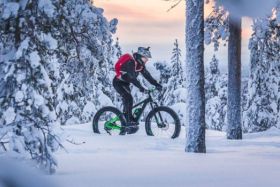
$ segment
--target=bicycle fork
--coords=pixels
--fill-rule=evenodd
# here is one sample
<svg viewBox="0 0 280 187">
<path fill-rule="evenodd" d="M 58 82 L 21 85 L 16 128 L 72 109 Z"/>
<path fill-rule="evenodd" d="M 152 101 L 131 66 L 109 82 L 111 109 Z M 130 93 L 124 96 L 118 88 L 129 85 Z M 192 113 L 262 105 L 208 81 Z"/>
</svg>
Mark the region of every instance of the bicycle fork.
<svg viewBox="0 0 280 187">
<path fill-rule="evenodd" d="M 155 114 L 155 117 L 157 125 L 159 128 L 164 128 L 165 127 L 162 116 L 160 112 L 158 112 L 158 117 L 156 112 Z M 150 106 L 151 105 L 152 110 L 154 110 L 154 107 L 151 102 Z M 156 106 L 157 108 L 157 103 Z"/>
</svg>

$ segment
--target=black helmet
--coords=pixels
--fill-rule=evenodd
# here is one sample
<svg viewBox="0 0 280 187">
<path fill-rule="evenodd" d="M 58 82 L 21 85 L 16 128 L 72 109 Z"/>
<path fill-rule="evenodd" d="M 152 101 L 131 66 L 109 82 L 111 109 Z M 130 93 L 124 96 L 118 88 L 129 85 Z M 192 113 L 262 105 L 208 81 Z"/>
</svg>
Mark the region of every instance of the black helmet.
<svg viewBox="0 0 280 187">
<path fill-rule="evenodd" d="M 137 52 L 138 54 L 147 58 L 152 58 L 150 50 L 150 47 L 145 48 L 143 47 L 139 47 Z"/>
</svg>

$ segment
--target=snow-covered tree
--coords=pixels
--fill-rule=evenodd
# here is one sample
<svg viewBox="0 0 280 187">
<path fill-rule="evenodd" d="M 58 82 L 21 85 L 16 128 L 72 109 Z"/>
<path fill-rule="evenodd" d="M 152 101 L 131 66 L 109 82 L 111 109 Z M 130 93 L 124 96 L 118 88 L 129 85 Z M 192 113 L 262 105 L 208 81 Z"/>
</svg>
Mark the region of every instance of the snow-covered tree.
<svg viewBox="0 0 280 187">
<path fill-rule="evenodd" d="M 227 83 L 228 75 L 220 72 L 218 65 L 218 59 L 214 56 L 210 63 L 210 67 L 206 69 L 205 85 L 206 103 L 206 124 L 208 129 L 210 129 L 222 131 L 226 131 L 227 123 L 227 98 L 228 88 Z M 248 97 L 248 78 L 243 76 L 242 81 L 241 97 L 242 115 L 245 116 Z"/>
<path fill-rule="evenodd" d="M 117 20 L 115 19 L 109 22 L 107 20 L 103 15 L 103 9 L 97 8 L 92 5 L 89 0 L 72 0 L 68 1 L 62 1 L 59 7 L 59 14 L 60 16 L 56 28 L 60 34 L 58 35 L 61 67 L 60 71 L 63 76 L 63 80 L 57 97 L 58 101 L 57 109 L 61 118 L 62 124 L 69 123 L 80 123 L 89 122 L 95 111 L 103 105 L 112 105 L 112 101 L 114 100 L 112 81 L 114 74 L 113 70 L 114 66 L 113 57 L 113 44 L 112 35 L 116 30 Z"/>
<path fill-rule="evenodd" d="M 205 41 L 206 45 L 210 45 L 212 42 L 214 46 L 214 50 L 217 51 L 219 48 L 221 41 L 225 41 L 226 42 L 222 45 L 226 45 L 227 40 L 228 42 L 229 34 L 229 15 L 227 11 L 221 6 L 218 6 L 216 3 L 215 6 L 214 5 L 213 10 L 210 15 L 206 18 L 205 23 Z"/>
<path fill-rule="evenodd" d="M 1 88 L 0 109 L 0 139 L 5 151 L 9 151 L 23 156 L 35 160 L 39 166 L 45 169 L 49 172 L 54 172 L 57 164 L 52 152 L 58 149 L 60 145 L 60 140 L 57 134 L 57 130 L 59 126 L 57 115 L 55 109 L 55 95 L 60 77 L 57 69 L 58 65 L 57 46 L 57 41 L 54 36 L 50 31 L 49 24 L 55 21 L 57 17 L 55 6 L 55 1 L 31 1 L 20 0 L 16 1 L 6 1 L 1 12 L 0 23 L 0 37 L 1 39 L 0 64 L 3 75 L 0 81 Z"/>
<path fill-rule="evenodd" d="M 238 17 L 234 14 L 229 13 L 214 0 L 215 4 L 214 10 L 212 14 L 208 17 L 206 21 L 205 33 L 205 40 L 206 44 L 214 43 L 215 50 L 217 50 L 219 46 L 220 40 L 224 40 L 228 41 L 228 98 L 228 116 L 228 122 L 227 135 L 228 139 L 242 139 L 241 110 L 241 17 L 242 16 Z M 236 2 L 237 4 L 241 2 Z"/>
<path fill-rule="evenodd" d="M 265 44 L 250 44 L 251 54 L 251 74 L 249 84 L 249 97 L 243 97 L 242 103 L 242 107 L 245 112 L 243 116 L 244 118 L 244 130 L 252 132 L 253 131 L 266 130 L 275 120 L 275 115 L 271 115 L 276 112 L 277 104 L 272 106 L 276 97 L 275 94 L 270 90 L 277 90 L 271 85 L 276 85 L 278 81 L 273 81 L 274 83 L 269 82 L 271 76 L 267 75 L 272 72 L 269 67 L 271 64 L 267 62 L 266 57 L 263 57 L 262 49 L 266 49 L 266 53 L 274 54 L 277 49 L 278 48 L 266 47 L 271 45 L 270 42 L 264 42 L 263 40 L 264 36 L 260 37 L 262 30 L 270 30 L 266 28 L 268 20 L 264 21 L 257 19 L 259 23 L 254 22 L 255 37 L 253 34 L 253 40 L 257 40 L 253 43 L 261 42 Z M 229 23 L 229 15 L 233 15 L 231 20 L 241 20 L 238 16 L 236 7 L 238 7 L 238 3 L 245 3 L 247 9 L 249 4 L 245 1 L 239 2 L 219 1 L 214 11 L 206 20 L 206 44 L 213 42 L 216 49 L 219 45 L 219 39 L 223 39 L 227 40 L 230 35 Z M 250 11 L 246 12 L 244 8 L 239 12 L 243 15 L 255 14 L 264 15 L 264 9 L 269 10 L 274 2 L 270 1 L 268 6 L 260 11 Z M 276 7 L 273 11 L 273 23 L 279 23 L 279 0 Z M 236 117 L 236 112 L 240 107 L 232 107 L 231 115 L 227 115 L 234 120 L 228 120 L 232 122 L 237 122 Z M 239 77 L 236 72 L 229 73 L 229 81 L 233 83 L 232 77 Z M 229 8 L 230 14 L 223 10 L 224 8 L 216 8 L 225 4 L 229 5 L 226 8 Z M 236 130 L 241 134 L 241 128 L 238 121 Z M 253 128 L 254 124 L 262 125 L 264 127 L 258 128 Z M 248 106 L 244 107 L 244 101 L 246 103 L 248 98 Z M 235 58 L 240 55 L 233 54 L 232 57 Z M 237 86 L 239 91 L 240 83 L 238 79 L 238 84 Z M 228 92 L 233 95 L 234 92 L 230 91 Z M 240 38 L 234 36 L 232 39 Z M 234 48 L 229 46 L 229 50 Z M 230 66 L 229 71 L 233 70 Z M 235 101 L 239 100 L 236 96 Z M 273 37 L 267 36 L 268 39 Z M 277 38 L 277 34 L 275 34 L 275 38 Z M 273 94 L 272 98 L 268 99 Z M 278 74 L 275 72 L 271 74 Z M 260 64 L 258 65 L 252 65 L 254 64 Z M 262 97 L 267 99 L 261 99 Z M 239 35 L 241 35 L 239 30 Z M 278 33 L 274 31 L 273 33 Z M 231 34 L 232 37 L 234 34 Z M 233 63 L 228 64 L 232 65 Z"/>
<path fill-rule="evenodd" d="M 280 23 L 277 19 L 277 14 L 279 14 L 279 6 L 273 10 L 273 15 L 265 18 L 255 20 L 253 26 L 253 34 L 250 40 L 251 59 L 248 102 L 246 108 L 244 124 L 244 129 L 249 132 L 263 131 L 273 126 L 279 125 L 279 97 L 280 81 L 279 77 L 280 73 L 280 56 L 279 52 L 280 48 Z"/>
<path fill-rule="evenodd" d="M 165 93 L 164 103 L 168 105 L 174 105 L 175 103 L 182 102 L 186 102 L 181 95 L 181 94 L 176 92 L 176 90 L 181 89 L 186 86 L 184 84 L 185 79 L 184 77 L 182 64 L 181 57 L 181 50 L 179 47 L 178 40 L 176 39 L 174 43 L 174 47 L 172 52 L 171 63 L 170 62 L 171 70 L 171 76 L 166 86 L 167 88 L 165 89 L 167 89 Z M 182 94 L 184 94 L 183 91 Z"/>
<path fill-rule="evenodd" d="M 207 100 L 213 97 L 218 95 L 218 89 L 216 85 L 221 74 L 219 68 L 219 62 L 215 55 L 213 55 L 212 60 L 211 60 L 209 69 L 206 69 L 205 84 L 205 91 L 206 91 L 205 95 L 206 99 Z"/>
<path fill-rule="evenodd" d="M 187 129 L 188 133 L 188 138 L 186 148 L 186 152 L 195 152 L 202 153 L 206 152 L 205 137 L 205 103 L 204 80 L 204 1 L 198 0 L 186 0 L 186 44 L 187 76 L 188 104 L 188 122 L 189 128 Z"/>
<path fill-rule="evenodd" d="M 182 64 L 181 58 L 182 54 L 181 53 L 181 49 L 179 48 L 179 44 L 177 38 L 174 43 L 174 48 L 173 48 L 171 61 L 172 67 L 172 75 L 173 77 L 177 76 L 177 79 L 175 83 L 174 81 L 175 87 L 176 88 L 183 84 L 184 78 Z"/>
<path fill-rule="evenodd" d="M 227 107 L 227 75 L 223 74 L 220 73 L 219 66 L 218 67 L 219 62 L 215 55 L 214 55 L 210 63 L 210 67 L 206 70 L 205 83 L 206 106 L 206 124 L 208 129 L 218 130 L 221 131 L 225 129 L 226 125 L 226 120 L 225 122 L 226 117 Z"/>
<path fill-rule="evenodd" d="M 0 139 L 0 150 L 16 152 L 36 160 L 39 166 L 53 172 L 57 164 L 52 152 L 58 149 L 61 144 L 58 136 L 59 122 L 64 123 L 76 117 L 76 122 L 86 122 L 91 119 L 95 110 L 103 104 L 107 105 L 112 103 L 113 98 L 111 81 L 113 74 L 113 46 L 112 33 L 116 32 L 117 19 L 108 22 L 103 15 L 103 9 L 93 7 L 89 0 L 71 0 L 67 1 L 47 0 L 16 0 L 18 1 L 0 1 L 0 65 L 1 69 L 0 82 Z"/>
</svg>

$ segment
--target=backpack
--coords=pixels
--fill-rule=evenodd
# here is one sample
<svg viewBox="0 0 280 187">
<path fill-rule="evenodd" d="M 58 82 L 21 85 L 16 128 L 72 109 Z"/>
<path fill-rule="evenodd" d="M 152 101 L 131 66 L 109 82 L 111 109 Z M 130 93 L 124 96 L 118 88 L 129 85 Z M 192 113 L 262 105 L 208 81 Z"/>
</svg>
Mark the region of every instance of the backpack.
<svg viewBox="0 0 280 187">
<path fill-rule="evenodd" d="M 122 55 L 116 63 L 115 66 L 116 77 L 119 78 L 120 78 L 121 74 L 122 74 L 121 72 L 121 68 L 123 65 L 131 60 L 135 60 L 134 59 L 130 54 L 126 54 Z"/>
</svg>

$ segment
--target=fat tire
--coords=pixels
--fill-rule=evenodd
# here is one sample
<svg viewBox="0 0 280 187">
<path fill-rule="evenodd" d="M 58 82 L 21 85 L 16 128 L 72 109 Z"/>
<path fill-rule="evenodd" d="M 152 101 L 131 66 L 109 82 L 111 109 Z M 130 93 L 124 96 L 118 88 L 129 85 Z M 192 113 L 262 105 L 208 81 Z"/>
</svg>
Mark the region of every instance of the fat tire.
<svg viewBox="0 0 280 187">
<path fill-rule="evenodd" d="M 99 120 L 100 116 L 103 116 L 101 115 L 105 112 L 109 112 L 108 111 L 113 113 L 117 115 L 115 116 L 119 116 L 121 123 L 122 126 L 125 126 L 126 123 L 125 118 L 122 112 L 118 109 L 114 107 L 108 106 L 109 107 L 104 107 L 97 111 L 97 112 L 94 117 L 92 124 L 93 132 L 99 134 L 100 134 L 99 128 L 98 125 Z"/>
<path fill-rule="evenodd" d="M 175 112 L 175 111 L 168 107 L 162 106 L 154 108 L 151 112 L 150 111 L 146 118 L 145 123 L 145 129 L 148 136 L 154 136 L 154 135 L 151 129 L 151 120 L 152 118 L 156 113 L 161 111 L 166 112 L 174 119 L 175 124 L 175 129 L 173 135 L 170 137 L 173 139 L 177 138 L 180 134 L 181 128 L 180 120 L 178 116 Z"/>
</svg>

